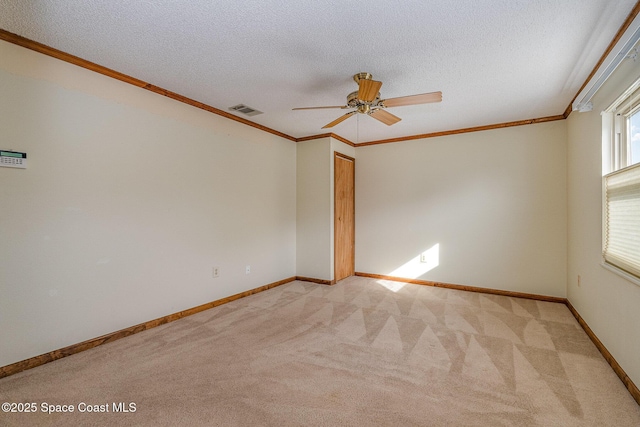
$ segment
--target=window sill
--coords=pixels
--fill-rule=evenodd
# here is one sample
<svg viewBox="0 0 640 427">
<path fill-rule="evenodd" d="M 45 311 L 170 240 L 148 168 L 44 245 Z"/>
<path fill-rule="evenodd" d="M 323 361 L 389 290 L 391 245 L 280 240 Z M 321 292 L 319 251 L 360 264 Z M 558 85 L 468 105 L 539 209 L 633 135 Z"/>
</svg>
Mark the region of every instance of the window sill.
<svg viewBox="0 0 640 427">
<path fill-rule="evenodd" d="M 601 264 L 602 267 L 635 284 L 636 285 L 640 286 L 640 279 L 637 277 L 628 273 L 625 271 L 604 261 Z"/>
</svg>

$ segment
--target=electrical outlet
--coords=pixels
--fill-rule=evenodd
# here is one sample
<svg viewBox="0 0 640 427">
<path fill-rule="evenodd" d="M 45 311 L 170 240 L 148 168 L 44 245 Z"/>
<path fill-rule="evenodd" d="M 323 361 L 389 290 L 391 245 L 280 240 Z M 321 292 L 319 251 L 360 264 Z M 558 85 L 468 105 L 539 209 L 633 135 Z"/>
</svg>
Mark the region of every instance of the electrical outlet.
<svg viewBox="0 0 640 427">
<path fill-rule="evenodd" d="M 427 263 L 427 257 L 425 253 L 421 253 L 420 256 L 420 262 L 423 263 Z"/>
<path fill-rule="evenodd" d="M 577 277 L 577 286 L 580 287 L 581 285 L 581 277 L 579 274 Z"/>
<path fill-rule="evenodd" d="M 247 265 L 245 269 L 245 273 L 248 274 L 252 273 L 251 272 L 251 266 L 249 265 Z"/>
<path fill-rule="evenodd" d="M 219 267 L 213 267 L 212 272 L 213 279 L 214 278 L 218 278 L 219 276 Z"/>
</svg>

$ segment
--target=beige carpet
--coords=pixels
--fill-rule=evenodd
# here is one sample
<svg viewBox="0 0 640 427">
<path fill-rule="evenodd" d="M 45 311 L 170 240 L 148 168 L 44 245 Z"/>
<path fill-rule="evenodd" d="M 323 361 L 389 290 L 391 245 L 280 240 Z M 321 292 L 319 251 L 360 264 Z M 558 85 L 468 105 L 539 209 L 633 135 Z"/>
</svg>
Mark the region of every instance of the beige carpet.
<svg viewBox="0 0 640 427">
<path fill-rule="evenodd" d="M 0 426 L 45 425 L 138 425 L 161 426 L 194 425 L 246 426 L 317 425 L 374 426 L 640 426 L 640 409 L 564 305 L 353 277 L 332 287 L 297 281 L 198 314 L 1 380 L 0 402 L 35 402 L 38 413 L 0 413 Z M 42 414 L 42 403 L 73 405 L 75 413 Z M 80 403 L 108 406 L 110 413 L 78 413 Z M 135 403 L 136 412 L 113 413 L 113 405 Z"/>
</svg>

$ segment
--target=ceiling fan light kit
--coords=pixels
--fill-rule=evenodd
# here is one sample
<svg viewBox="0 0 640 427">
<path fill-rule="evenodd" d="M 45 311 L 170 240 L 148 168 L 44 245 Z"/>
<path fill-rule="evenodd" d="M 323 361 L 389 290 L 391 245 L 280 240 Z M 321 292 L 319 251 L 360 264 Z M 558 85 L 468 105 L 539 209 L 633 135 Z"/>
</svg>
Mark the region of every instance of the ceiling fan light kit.
<svg viewBox="0 0 640 427">
<path fill-rule="evenodd" d="M 306 107 L 296 108 L 292 110 L 320 109 L 335 108 L 343 109 L 355 108 L 355 110 L 349 112 L 324 126 L 323 129 L 335 126 L 350 117 L 356 113 L 365 114 L 389 126 L 393 125 L 402 119 L 384 110 L 384 108 L 439 102 L 442 102 L 442 92 L 434 92 L 387 99 L 380 99 L 380 90 L 382 82 L 373 80 L 372 74 L 364 72 L 354 74 L 353 78 L 360 88 L 356 91 L 352 92 L 347 96 L 347 104 L 343 106 Z"/>
</svg>

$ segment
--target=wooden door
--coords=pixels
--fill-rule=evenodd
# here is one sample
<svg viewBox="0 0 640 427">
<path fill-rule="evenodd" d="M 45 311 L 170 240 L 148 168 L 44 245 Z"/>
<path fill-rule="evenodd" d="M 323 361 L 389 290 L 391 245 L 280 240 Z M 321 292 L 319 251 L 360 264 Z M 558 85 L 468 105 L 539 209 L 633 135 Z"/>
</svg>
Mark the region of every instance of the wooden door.
<svg viewBox="0 0 640 427">
<path fill-rule="evenodd" d="M 355 193 L 354 189 L 355 185 L 355 159 L 336 152 L 334 160 L 334 250 L 335 280 L 338 281 L 354 274 L 355 264 Z"/>
</svg>

